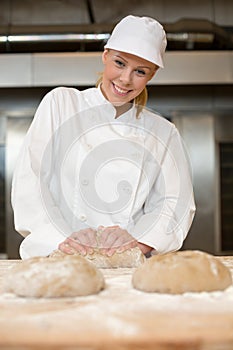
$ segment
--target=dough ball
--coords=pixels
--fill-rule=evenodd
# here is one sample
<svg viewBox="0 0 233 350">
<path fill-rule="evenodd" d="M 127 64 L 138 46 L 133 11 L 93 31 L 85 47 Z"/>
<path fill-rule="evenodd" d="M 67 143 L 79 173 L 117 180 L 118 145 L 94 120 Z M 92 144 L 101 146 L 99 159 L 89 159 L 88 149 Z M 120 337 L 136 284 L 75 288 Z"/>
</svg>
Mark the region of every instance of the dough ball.
<svg viewBox="0 0 233 350">
<path fill-rule="evenodd" d="M 12 292 L 19 296 L 28 297 L 68 297 L 83 296 L 97 293 L 104 288 L 104 278 L 101 272 L 92 264 L 80 256 L 75 256 L 67 255 L 62 259 L 58 257 L 51 258 L 41 257 L 30 258 L 25 260 L 14 266 L 9 272 L 5 280 L 4 289 L 7 292 Z"/>
<path fill-rule="evenodd" d="M 138 247 L 134 247 L 136 248 L 128 249 L 121 253 L 115 253 L 111 256 L 109 257 L 101 253 L 100 251 L 96 250 L 93 254 L 89 254 L 84 257 L 88 260 L 92 262 L 96 267 L 101 268 L 131 268 L 140 266 L 145 260 L 145 257 L 141 251 Z M 52 253 L 51 253 L 50 257 L 56 256 L 56 257 L 60 256 L 61 257 L 67 256 L 68 255 L 64 253 L 59 250 L 56 250 Z M 78 252 L 73 255 L 77 255 L 80 256 Z"/>
<path fill-rule="evenodd" d="M 150 258 L 142 265 L 135 270 L 132 277 L 132 283 L 135 288 L 147 292 L 152 292 L 176 294 L 187 292 L 196 292 L 224 290 L 233 283 L 230 270 L 215 257 L 209 254 L 199 251 L 180 251 L 161 255 L 153 256 Z"/>
</svg>

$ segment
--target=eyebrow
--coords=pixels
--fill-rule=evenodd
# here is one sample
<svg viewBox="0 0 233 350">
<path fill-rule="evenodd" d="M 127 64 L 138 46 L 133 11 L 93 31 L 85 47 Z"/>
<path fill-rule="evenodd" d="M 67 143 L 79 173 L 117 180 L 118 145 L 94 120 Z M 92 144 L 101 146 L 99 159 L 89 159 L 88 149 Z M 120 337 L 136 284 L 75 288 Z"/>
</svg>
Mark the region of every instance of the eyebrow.
<svg viewBox="0 0 233 350">
<path fill-rule="evenodd" d="M 121 59 L 127 63 L 129 62 L 124 58 L 121 56 L 117 54 L 115 56 Z M 137 66 L 137 68 L 146 68 L 150 70 L 152 70 L 150 67 L 146 66 Z"/>
</svg>

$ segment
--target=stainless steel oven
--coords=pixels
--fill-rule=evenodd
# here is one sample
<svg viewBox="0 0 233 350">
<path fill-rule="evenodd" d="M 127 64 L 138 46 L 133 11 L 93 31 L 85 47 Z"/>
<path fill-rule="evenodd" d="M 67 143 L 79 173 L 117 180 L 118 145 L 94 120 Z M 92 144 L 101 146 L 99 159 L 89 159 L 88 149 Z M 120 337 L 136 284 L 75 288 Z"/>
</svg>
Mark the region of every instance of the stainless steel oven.
<svg viewBox="0 0 233 350">
<path fill-rule="evenodd" d="M 194 190 L 197 208 L 196 215 L 189 234 L 184 244 L 184 249 L 200 249 L 211 253 L 227 255 L 233 253 L 233 114 L 224 111 L 214 113 L 188 112 L 176 113 L 173 119 L 181 133 L 186 145 L 192 167 Z"/>
</svg>

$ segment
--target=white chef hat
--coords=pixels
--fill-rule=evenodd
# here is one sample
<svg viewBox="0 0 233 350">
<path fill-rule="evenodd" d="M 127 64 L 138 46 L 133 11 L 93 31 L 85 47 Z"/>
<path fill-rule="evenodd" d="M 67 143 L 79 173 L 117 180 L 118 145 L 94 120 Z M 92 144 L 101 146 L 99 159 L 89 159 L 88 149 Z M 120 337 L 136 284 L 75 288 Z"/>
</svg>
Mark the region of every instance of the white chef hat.
<svg viewBox="0 0 233 350">
<path fill-rule="evenodd" d="M 132 54 L 142 58 L 151 62 L 162 68 L 164 67 L 163 58 L 164 53 L 167 45 L 166 34 L 161 24 L 154 19 L 149 17 L 140 17 L 129 15 L 124 18 L 117 24 L 113 30 L 111 35 L 105 46 L 106 49 L 112 49 Z"/>
</svg>

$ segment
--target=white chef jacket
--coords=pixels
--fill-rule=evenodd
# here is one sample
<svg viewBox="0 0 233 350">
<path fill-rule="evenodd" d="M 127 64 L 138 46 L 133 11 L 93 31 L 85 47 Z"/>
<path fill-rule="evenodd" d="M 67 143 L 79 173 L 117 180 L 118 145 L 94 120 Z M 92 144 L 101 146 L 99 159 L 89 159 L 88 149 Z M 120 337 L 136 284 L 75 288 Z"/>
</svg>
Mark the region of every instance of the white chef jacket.
<svg viewBox="0 0 233 350">
<path fill-rule="evenodd" d="M 96 228 L 100 225 L 109 226 L 117 224 L 126 230 L 140 242 L 153 247 L 155 253 L 163 253 L 180 249 L 194 217 L 195 208 L 190 170 L 185 151 L 179 134 L 174 125 L 162 117 L 145 108 L 136 119 L 136 106 L 132 105 L 129 110 L 117 118 L 115 107 L 104 98 L 100 88 L 92 88 L 82 91 L 72 88 L 59 87 L 49 92 L 40 103 L 21 149 L 12 182 L 12 202 L 16 230 L 25 237 L 20 246 L 20 255 L 23 259 L 35 256 L 47 256 L 71 233 L 87 227 Z"/>
</svg>

